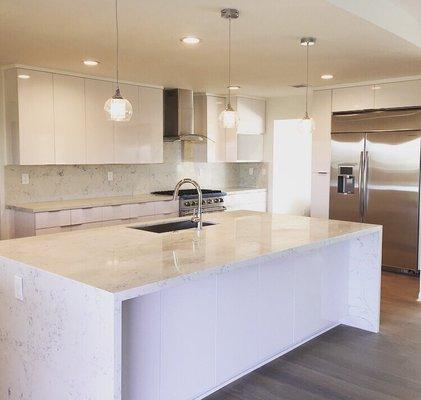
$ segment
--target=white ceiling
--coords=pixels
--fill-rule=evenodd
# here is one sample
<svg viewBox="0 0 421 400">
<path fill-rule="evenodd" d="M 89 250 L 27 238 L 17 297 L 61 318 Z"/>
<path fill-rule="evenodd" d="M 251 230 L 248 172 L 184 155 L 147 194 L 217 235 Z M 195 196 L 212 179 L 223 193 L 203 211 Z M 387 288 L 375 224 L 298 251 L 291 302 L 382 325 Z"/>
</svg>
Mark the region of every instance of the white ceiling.
<svg viewBox="0 0 421 400">
<path fill-rule="evenodd" d="M 121 79 L 173 87 L 182 87 L 221 93 L 226 85 L 226 46 L 227 22 L 219 17 L 220 9 L 228 6 L 240 9 L 240 19 L 233 22 L 233 83 L 241 85 L 243 93 L 265 96 L 275 96 L 285 92 L 285 87 L 305 82 L 305 49 L 298 45 L 300 36 L 313 35 L 317 37 L 317 45 L 311 49 L 311 80 L 313 85 L 323 85 L 320 74 L 331 73 L 336 77 L 327 84 L 352 82 L 421 74 L 421 48 L 366 20 L 333 5 L 327 0 L 232 0 L 225 2 L 218 0 L 119 0 L 120 14 Z M 115 58 L 114 49 L 114 0 L 0 0 L 0 64 L 18 63 L 109 77 L 113 76 Z M 194 33 L 204 41 L 197 47 L 188 47 L 179 42 L 179 37 Z M 101 61 L 100 67 L 88 68 L 80 63 L 84 58 L 92 58 Z M 403 6 L 416 9 L 417 0 L 392 0 Z"/>
</svg>

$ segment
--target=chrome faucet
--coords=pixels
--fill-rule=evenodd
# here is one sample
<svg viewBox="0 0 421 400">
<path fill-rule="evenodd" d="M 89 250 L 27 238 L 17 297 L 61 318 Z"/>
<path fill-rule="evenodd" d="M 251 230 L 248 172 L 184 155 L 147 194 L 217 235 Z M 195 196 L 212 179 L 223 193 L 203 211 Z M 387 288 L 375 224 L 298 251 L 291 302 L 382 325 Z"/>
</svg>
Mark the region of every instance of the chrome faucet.
<svg viewBox="0 0 421 400">
<path fill-rule="evenodd" d="M 190 184 L 194 186 L 198 193 L 198 205 L 197 209 L 194 210 L 194 213 L 191 219 L 192 222 L 197 222 L 197 229 L 200 230 L 202 229 L 202 191 L 200 186 L 196 181 L 189 178 L 184 178 L 179 181 L 176 185 L 174 191 L 173 198 L 175 201 L 178 197 L 179 189 L 185 184 Z"/>
</svg>

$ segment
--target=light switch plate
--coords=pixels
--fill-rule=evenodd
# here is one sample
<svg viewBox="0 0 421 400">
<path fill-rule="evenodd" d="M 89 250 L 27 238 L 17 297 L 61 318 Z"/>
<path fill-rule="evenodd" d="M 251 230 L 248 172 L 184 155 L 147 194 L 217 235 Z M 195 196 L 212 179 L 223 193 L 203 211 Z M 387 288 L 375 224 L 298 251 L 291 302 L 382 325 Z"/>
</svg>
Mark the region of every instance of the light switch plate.
<svg viewBox="0 0 421 400">
<path fill-rule="evenodd" d="M 113 173 L 112 171 L 108 171 L 107 177 L 108 181 L 111 181 L 109 182 L 113 181 Z"/>
<path fill-rule="evenodd" d="M 249 169 L 249 175 L 252 176 L 254 172 L 254 168 L 252 167 L 250 168 Z"/>
<path fill-rule="evenodd" d="M 15 292 L 15 296 L 17 300 L 23 301 L 24 300 L 23 293 L 23 278 L 19 276 L 15 276 L 14 280 Z"/>
<path fill-rule="evenodd" d="M 22 173 L 21 178 L 21 183 L 24 184 L 29 184 L 30 180 L 29 174 L 27 173 Z"/>
</svg>

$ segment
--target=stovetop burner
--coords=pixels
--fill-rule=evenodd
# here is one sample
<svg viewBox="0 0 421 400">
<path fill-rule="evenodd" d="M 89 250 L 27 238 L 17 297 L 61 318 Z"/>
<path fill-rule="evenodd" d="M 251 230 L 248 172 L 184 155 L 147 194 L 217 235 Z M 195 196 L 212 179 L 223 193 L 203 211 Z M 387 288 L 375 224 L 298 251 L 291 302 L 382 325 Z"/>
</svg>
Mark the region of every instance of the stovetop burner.
<svg viewBox="0 0 421 400">
<path fill-rule="evenodd" d="M 197 195 L 197 191 L 194 189 L 183 189 L 179 190 L 179 196 L 189 195 L 187 196 L 193 195 Z M 220 190 L 202 189 L 202 195 L 206 194 L 221 195 L 222 191 Z M 167 191 L 158 191 L 152 192 L 152 194 L 161 195 L 165 195 L 170 196 L 174 194 L 174 190 L 169 190 Z"/>
</svg>

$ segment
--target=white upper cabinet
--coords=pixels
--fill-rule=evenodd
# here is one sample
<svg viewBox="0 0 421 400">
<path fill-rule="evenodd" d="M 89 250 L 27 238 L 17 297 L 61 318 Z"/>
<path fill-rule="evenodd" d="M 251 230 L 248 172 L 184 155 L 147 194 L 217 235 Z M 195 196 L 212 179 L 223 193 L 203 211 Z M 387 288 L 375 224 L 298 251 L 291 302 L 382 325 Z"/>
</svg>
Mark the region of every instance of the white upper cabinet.
<svg viewBox="0 0 421 400">
<path fill-rule="evenodd" d="M 25 165 L 62 164 L 106 164 L 119 163 L 123 164 L 158 163 L 163 161 L 163 90 L 159 88 L 152 88 L 126 84 L 121 85 L 122 94 L 133 104 L 133 115 L 131 121 L 115 123 L 107 120 L 104 108 L 105 101 L 114 94 L 115 86 L 112 82 L 27 69 L 12 68 L 5 71 L 5 104 L 7 163 Z M 18 79 L 18 75 L 25 76 Z"/>
<path fill-rule="evenodd" d="M 140 125 L 139 102 L 139 91 L 138 86 L 124 84 L 120 84 L 120 89 L 123 97 L 130 101 L 133 108 L 133 113 L 132 118 L 128 121 L 114 122 L 114 131 L 115 135 L 114 140 L 114 162 L 120 164 L 134 164 L 139 162 L 139 147 Z"/>
<path fill-rule="evenodd" d="M 341 88 L 333 90 L 332 101 L 332 112 L 344 111 L 348 111 L 368 109 L 374 109 L 374 91 L 372 85 L 362 86 Z"/>
<path fill-rule="evenodd" d="M 55 160 L 56 164 L 86 164 L 86 141 L 85 118 L 85 94 L 84 89 L 85 83 L 83 78 L 64 75 L 53 74 L 54 100 L 54 122 L 55 144 Z"/>
<path fill-rule="evenodd" d="M 266 107 L 266 103 L 264 99 L 260 99 L 241 97 L 236 97 L 236 106 L 239 117 L 239 123 L 237 129 L 237 134 L 265 134 Z"/>
<path fill-rule="evenodd" d="M 89 79 L 85 79 L 86 118 L 87 164 L 103 164 L 112 163 L 114 159 L 114 126 L 112 122 L 107 120 L 104 109 L 104 105 L 107 99 L 113 95 L 115 87 L 111 82 Z"/>
<path fill-rule="evenodd" d="M 139 87 L 140 110 L 139 113 L 139 163 L 159 163 L 163 162 L 163 90 L 158 88 L 143 87 Z"/>
<path fill-rule="evenodd" d="M 394 82 L 392 83 L 378 84 L 374 86 L 375 90 L 373 90 L 375 95 L 375 108 L 389 108 L 400 107 L 421 106 L 421 80 L 411 80 L 413 81 Z"/>
<path fill-rule="evenodd" d="M 25 165 L 44 164 L 55 164 L 54 139 L 54 118 L 53 95 L 53 78 L 51 73 L 20 69 L 6 70 L 6 124 L 7 130 L 6 135 L 8 142 L 8 163 Z M 18 78 L 17 75 L 26 75 L 27 79 Z"/>
</svg>

